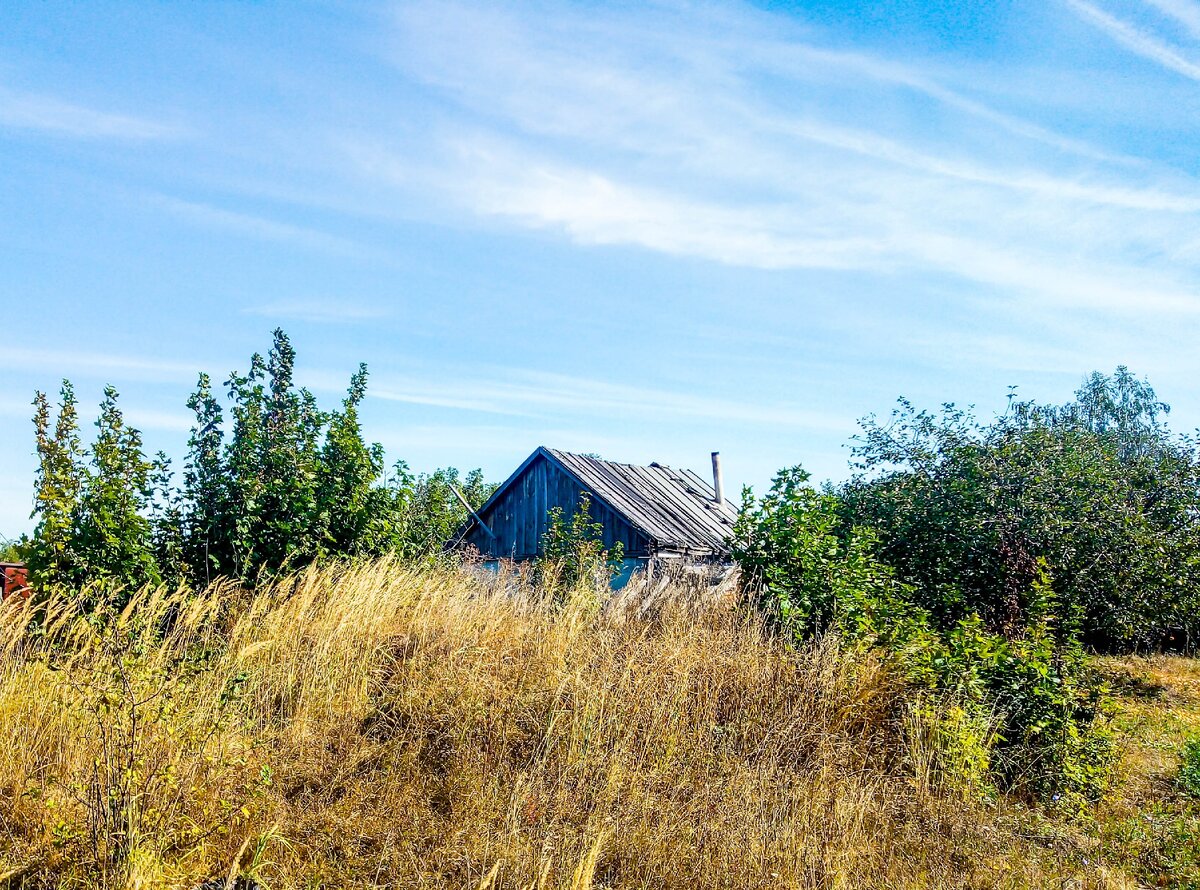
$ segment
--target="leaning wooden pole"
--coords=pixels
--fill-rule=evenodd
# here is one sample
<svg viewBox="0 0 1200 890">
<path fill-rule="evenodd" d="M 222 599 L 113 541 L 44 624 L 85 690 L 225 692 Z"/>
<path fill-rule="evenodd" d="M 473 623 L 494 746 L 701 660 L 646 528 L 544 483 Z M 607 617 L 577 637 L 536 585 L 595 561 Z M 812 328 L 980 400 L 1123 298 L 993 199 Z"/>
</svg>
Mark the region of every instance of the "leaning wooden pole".
<svg viewBox="0 0 1200 890">
<path fill-rule="evenodd" d="M 451 484 L 450 486 L 453 492 L 463 506 L 492 540 L 496 541 L 496 536 L 473 508 L 465 497 L 455 485 Z"/>
</svg>

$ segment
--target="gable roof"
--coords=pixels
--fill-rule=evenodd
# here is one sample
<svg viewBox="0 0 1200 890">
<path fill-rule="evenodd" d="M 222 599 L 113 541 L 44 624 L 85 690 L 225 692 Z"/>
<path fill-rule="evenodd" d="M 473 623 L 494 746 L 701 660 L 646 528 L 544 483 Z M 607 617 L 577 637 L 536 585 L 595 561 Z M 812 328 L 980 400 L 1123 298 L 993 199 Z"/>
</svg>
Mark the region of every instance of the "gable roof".
<svg viewBox="0 0 1200 890">
<path fill-rule="evenodd" d="M 521 476 L 529 465 L 540 456 L 552 462 L 608 507 L 619 514 L 652 542 L 653 549 L 701 556 L 724 554 L 738 511 L 728 502 L 716 504 L 714 486 L 689 470 L 677 470 L 655 462 L 647 467 L 610 461 L 539 446 L 477 512 L 485 520 L 490 509 Z"/>
</svg>

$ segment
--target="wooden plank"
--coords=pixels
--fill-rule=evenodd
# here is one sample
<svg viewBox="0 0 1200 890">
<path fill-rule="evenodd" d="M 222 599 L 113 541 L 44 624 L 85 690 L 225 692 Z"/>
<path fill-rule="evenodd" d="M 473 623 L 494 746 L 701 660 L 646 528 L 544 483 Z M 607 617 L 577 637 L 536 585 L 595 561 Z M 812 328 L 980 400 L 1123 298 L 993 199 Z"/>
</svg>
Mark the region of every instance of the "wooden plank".
<svg viewBox="0 0 1200 890">
<path fill-rule="evenodd" d="M 722 551 L 736 514 L 731 505 L 716 505 L 709 484 L 691 471 L 679 471 L 657 464 L 647 467 L 604 461 L 538 447 L 496 492 L 462 534 L 488 555 L 524 558 L 537 553 L 548 524 L 548 510 L 558 505 L 569 519 L 577 508 L 581 491 L 588 494 L 592 502 L 591 516 L 604 526 L 604 545 L 609 548 L 621 541 L 628 555 L 647 555 L 653 550 L 690 551 L 702 556 Z M 486 538 L 486 529 L 495 537 L 494 543 Z"/>
</svg>

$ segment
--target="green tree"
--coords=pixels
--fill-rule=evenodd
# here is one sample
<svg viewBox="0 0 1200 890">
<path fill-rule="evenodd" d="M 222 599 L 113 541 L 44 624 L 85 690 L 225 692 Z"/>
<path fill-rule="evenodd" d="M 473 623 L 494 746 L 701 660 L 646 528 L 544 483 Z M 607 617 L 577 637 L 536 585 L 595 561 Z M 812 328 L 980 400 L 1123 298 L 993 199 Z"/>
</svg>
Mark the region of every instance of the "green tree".
<svg viewBox="0 0 1200 890">
<path fill-rule="evenodd" d="M 296 353 L 283 330 L 275 330 L 269 356 L 252 355 L 247 373 L 232 373 L 225 383 L 232 427 L 226 436 L 225 411 L 208 375 L 202 373 L 188 403 L 194 417 L 180 488 L 175 487 L 169 459 L 161 452 L 152 462 L 143 455 L 140 434 L 123 422 L 115 389 L 106 388 L 94 446 L 87 453 L 81 449 L 74 391 L 65 380 L 58 419 L 52 430 L 49 400 L 38 392 L 35 419 L 39 460 L 34 513 L 39 525 L 29 548 L 34 579 L 42 586 L 75 586 L 101 579 L 129 588 L 160 579 L 207 583 L 219 576 L 249 580 L 328 556 L 376 555 L 391 552 L 422 559 L 438 554 L 468 514 L 453 492 L 456 485 L 476 507 L 494 491 L 476 470 L 461 479 L 457 470 L 445 469 L 414 478 L 401 460 L 385 475 L 383 446 L 365 443 L 358 412 L 366 393 L 367 368 L 360 365 L 338 412 L 322 413 L 312 393 L 294 383 Z"/>
<path fill-rule="evenodd" d="M 98 434 L 90 451 L 91 465 L 79 503 L 76 544 L 90 580 L 108 581 L 130 590 L 161 580 L 156 561 L 153 531 L 148 515 L 153 495 L 151 476 L 155 466 L 143 456 L 140 432 L 126 424 L 118 403 L 118 392 L 111 386 L 105 388 L 96 425 Z"/>
<path fill-rule="evenodd" d="M 32 517 L 37 520 L 27 555 L 32 583 L 41 588 L 74 586 L 83 582 L 86 572 L 77 544 L 77 526 L 86 471 L 78 431 L 77 401 L 72 384 L 64 379 L 61 387 L 57 418 L 52 429 L 49 399 L 43 392 L 36 392 L 34 421 L 38 461 Z"/>
<path fill-rule="evenodd" d="M 364 440 L 357 410 L 366 394 L 367 368 L 361 364 L 352 380 L 341 410 L 332 414 L 321 453 L 316 499 L 321 524 L 326 536 L 324 547 L 331 552 L 350 555 L 380 553 L 386 546 L 388 528 L 397 521 L 397 501 L 392 491 L 377 484 L 383 474 L 384 456 L 382 445 L 376 444 L 368 446 Z"/>
<path fill-rule="evenodd" d="M 183 560 L 196 580 L 206 584 L 219 574 L 235 574 L 235 560 L 228 469 L 223 452 L 224 439 L 222 407 L 213 392 L 209 375 L 201 372 L 195 391 L 186 403 L 195 416 L 188 443 L 188 450 L 183 474 L 182 511 Z"/>
<path fill-rule="evenodd" d="M 1154 643 L 1173 631 L 1197 632 L 1197 555 L 1200 551 L 1200 468 L 1193 441 L 1170 434 L 1161 419 L 1166 410 L 1148 385 L 1121 369 L 1112 377 L 1093 375 L 1069 405 L 1044 406 L 1011 398 L 1008 412 L 989 423 L 980 423 L 971 413 L 946 404 L 939 414 L 918 410 L 905 400 L 886 425 L 869 417 L 855 451 L 858 473 L 840 491 L 844 526 L 869 525 L 880 534 L 881 554 L 916 591 L 919 602 L 941 620 L 952 621 L 977 611 L 991 629 L 1013 633 L 1023 625 L 1039 559 L 1046 561 L 1053 581 L 1060 638 L 1078 631 L 1093 647 L 1112 648 Z"/>
<path fill-rule="evenodd" d="M 226 385 L 233 428 L 225 439 L 222 406 L 212 392 L 208 376 L 203 374 L 189 404 L 196 417 L 184 471 L 185 559 L 200 582 L 221 574 L 246 579 L 327 556 L 377 555 L 393 551 L 414 559 L 437 554 L 466 514 L 449 486 L 460 483 L 474 504 L 490 494 L 477 471 L 460 482 L 457 470 L 444 470 L 414 478 L 401 460 L 385 474 L 383 446 L 365 442 L 358 413 L 367 391 L 368 369 L 360 364 L 339 410 L 329 413 L 320 411 L 312 394 L 294 384 L 295 352 L 283 330 L 277 330 L 267 360 L 255 354 L 246 373 L 229 375 Z"/>
<path fill-rule="evenodd" d="M 265 486 L 262 457 L 265 447 L 264 427 L 266 410 L 265 363 L 260 354 L 256 353 L 251 357 L 249 372 L 245 375 L 231 374 L 226 383 L 233 419 L 233 427 L 223 460 L 225 475 L 222 523 L 228 528 L 229 554 L 218 554 L 225 557 L 216 573 L 246 578 L 259 567 L 262 554 L 258 536 Z"/>
<path fill-rule="evenodd" d="M 232 374 L 226 384 L 235 423 L 220 465 L 213 456 L 220 443 L 220 410 L 202 384 L 193 399 L 197 416 L 193 459 L 189 462 L 195 481 L 189 501 L 197 530 L 206 529 L 210 536 L 195 541 L 208 547 L 207 573 L 219 572 L 247 579 L 262 570 L 272 572 L 305 563 L 326 553 L 325 530 L 317 503 L 321 466 L 320 440 L 327 418 L 317 407 L 312 393 L 294 385 L 295 351 L 285 333 L 277 328 L 267 360 L 255 353 L 246 375 Z"/>
<path fill-rule="evenodd" d="M 408 490 L 403 492 L 400 523 L 394 547 L 401 553 L 412 558 L 425 558 L 442 552 L 444 547 L 465 524 L 469 515 L 453 491 L 456 487 L 473 509 L 479 509 L 495 490 L 496 486 L 485 481 L 481 470 L 475 469 L 463 475 L 456 468 L 447 467 L 411 479 Z"/>
<path fill-rule="evenodd" d="M 317 507 L 318 476 L 320 469 L 319 441 L 327 417 L 317 409 L 315 398 L 310 392 L 294 385 L 295 351 L 284 332 L 277 328 L 266 366 L 269 389 L 261 416 L 263 421 L 258 458 L 260 489 L 255 511 L 255 564 L 273 569 L 305 563 L 323 554 L 323 532 Z"/>
<path fill-rule="evenodd" d="M 743 493 L 742 505 L 732 536 L 732 555 L 743 571 L 745 582 L 768 618 L 795 640 L 810 639 L 833 626 L 840 613 L 864 597 L 883 598 L 894 584 L 890 570 L 873 557 L 874 536 L 868 531 L 857 528 L 839 536 L 841 522 L 837 497 L 809 486 L 810 475 L 798 465 L 777 474 L 768 493 L 758 501 L 748 487 Z"/>
<path fill-rule="evenodd" d="M 174 486 L 170 460 L 165 453 L 160 451 L 153 460 L 150 479 L 151 497 L 150 517 L 154 556 L 161 578 L 168 583 L 178 584 L 187 580 L 193 575 L 186 559 L 187 547 L 187 525 L 182 491 Z"/>
<path fill-rule="evenodd" d="M 1087 429 L 1103 439 L 1122 461 L 1129 462 L 1158 455 L 1170 442 L 1171 436 L 1164 419 L 1171 407 L 1160 400 L 1148 382 L 1133 375 L 1126 366 L 1119 366 L 1111 377 L 1097 371 L 1092 373 L 1076 393 L 1075 400 L 1057 411 L 1060 424 Z"/>
</svg>

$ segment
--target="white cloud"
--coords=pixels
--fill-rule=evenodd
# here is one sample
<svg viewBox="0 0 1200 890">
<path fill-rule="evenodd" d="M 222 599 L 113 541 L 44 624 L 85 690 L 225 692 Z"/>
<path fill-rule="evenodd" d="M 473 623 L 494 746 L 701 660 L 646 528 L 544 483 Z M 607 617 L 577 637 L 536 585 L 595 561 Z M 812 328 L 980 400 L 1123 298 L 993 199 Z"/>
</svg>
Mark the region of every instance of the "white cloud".
<svg viewBox="0 0 1200 890">
<path fill-rule="evenodd" d="M 725 263 L 760 268 L 858 268 L 875 264 L 868 256 L 882 252 L 883 245 L 868 236 L 823 237 L 816 232 L 804 238 L 779 210 L 768 206 L 728 207 L 623 184 L 590 171 L 548 168 L 532 158 L 502 174 L 497 171 L 464 184 L 459 195 L 480 213 L 509 217 L 535 227 L 559 227 L 581 244 L 633 244 L 672 255 L 702 257 Z"/>
<path fill-rule="evenodd" d="M 1162 66 L 1191 79 L 1200 81 L 1200 61 L 1188 57 L 1178 48 L 1126 22 L 1083 0 L 1065 0 L 1066 4 L 1082 18 L 1105 32 L 1115 40 L 1134 52 Z"/>
<path fill-rule="evenodd" d="M 781 427 L 844 431 L 853 428 L 843 417 L 811 410 L 797 404 L 708 397 L 650 386 L 617 384 L 609 381 L 512 367 L 493 367 L 471 371 L 442 367 L 426 367 L 420 374 L 404 377 L 384 373 L 373 376 L 368 396 L 389 401 L 522 418 L 605 417 L 717 421 Z M 327 390 L 340 389 L 344 383 L 334 375 L 309 376 L 304 379 L 308 385 Z"/>
<path fill-rule="evenodd" d="M 390 313 L 386 310 L 376 307 L 360 305 L 340 298 L 327 298 L 319 300 L 280 300 L 245 308 L 242 313 L 269 318 L 284 319 L 320 324 L 347 324 L 378 320 L 387 317 Z"/>
<path fill-rule="evenodd" d="M 438 90 L 450 109 L 436 129 L 441 139 L 418 157 L 378 147 L 350 152 L 363 177 L 411 190 L 416 168 L 434 198 L 448 198 L 478 217 L 556 233 L 580 245 L 617 245 L 759 269 L 812 269 L 945 275 L 986 287 L 993 298 L 1032 299 L 1066 307 L 1125 313 L 1144 308 L 1190 316 L 1200 312 L 1200 273 L 1191 235 L 1200 212 L 1200 185 L 1195 178 L 1075 140 L 995 109 L 909 65 L 815 45 L 810 37 L 724 19 L 715 33 L 710 7 L 700 6 L 683 22 L 668 15 L 624 18 L 620 12 L 539 17 L 476 7 L 411 4 L 400 18 L 405 70 Z M 913 104 L 938 126 L 913 127 L 895 109 Z"/>
<path fill-rule="evenodd" d="M 72 377 L 80 375 L 91 377 L 114 377 L 118 379 L 148 379 L 178 381 L 195 381 L 198 364 L 128 355 L 117 355 L 93 352 L 6 346 L 0 353 L 0 366 L 15 370 L 48 372 L 58 377 Z"/>
<path fill-rule="evenodd" d="M 549 166 L 543 158 L 490 151 L 473 154 L 464 166 L 474 172 L 460 176 L 458 198 L 479 213 L 509 218 L 535 228 L 558 228 L 579 244 L 635 245 L 664 253 L 762 269 L 812 268 L 887 272 L 905 268 L 942 273 L 1067 305 L 1128 311 L 1150 308 L 1173 313 L 1200 314 L 1200 303 L 1183 272 L 1147 271 L 1099 257 L 1081 258 L 1054 252 L 1089 228 L 1091 241 L 1130 239 L 1134 217 L 1119 212 L 1110 219 L 1096 212 L 1079 222 L 1074 203 L 1109 203 L 1118 208 L 1145 207 L 1173 215 L 1195 211 L 1186 199 L 1160 192 L 1085 186 L 1049 179 L 1005 180 L 980 174 L 973 177 L 982 185 L 1031 194 L 1003 201 L 988 193 L 965 194 L 961 187 L 887 172 L 860 175 L 851 189 L 850 175 L 840 166 L 825 173 L 826 181 L 847 180 L 847 188 L 825 196 L 818 187 L 788 195 L 795 182 L 781 183 L 772 203 L 732 205 L 615 181 L 585 169 Z M 1172 223 L 1149 226 L 1154 237 L 1165 234 Z M 989 218 L 976 215 L 982 202 L 990 201 Z"/>
<path fill-rule="evenodd" d="M 153 203 L 181 218 L 198 224 L 222 229 L 261 240 L 295 244 L 317 250 L 345 255 L 363 256 L 370 253 L 365 247 L 352 240 L 307 227 L 279 221 L 252 214 L 234 211 L 204 203 L 189 201 L 164 195 L 155 195 L 150 197 Z"/>
<path fill-rule="evenodd" d="M 1183 25 L 1191 37 L 1200 39 L 1200 5 L 1192 0 L 1144 0 L 1147 4 Z"/>
<path fill-rule="evenodd" d="M 20 92 L 0 87 L 0 126 L 48 132 L 79 138 L 139 141 L 155 141 L 173 139 L 186 135 L 187 130 L 180 126 L 131 115 L 101 111 L 66 102 L 53 97 Z"/>
</svg>

